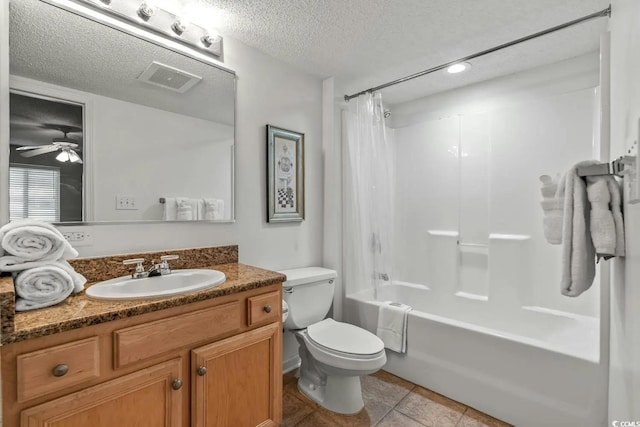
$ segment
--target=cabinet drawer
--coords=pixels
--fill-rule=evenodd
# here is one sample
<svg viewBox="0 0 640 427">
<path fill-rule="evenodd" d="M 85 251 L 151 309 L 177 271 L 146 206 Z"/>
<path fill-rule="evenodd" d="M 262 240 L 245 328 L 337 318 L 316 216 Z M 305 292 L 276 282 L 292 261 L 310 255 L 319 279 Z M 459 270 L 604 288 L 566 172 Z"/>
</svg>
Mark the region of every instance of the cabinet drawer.
<svg viewBox="0 0 640 427">
<path fill-rule="evenodd" d="M 282 301 L 279 291 L 269 293 L 248 298 L 248 325 L 252 326 L 265 323 L 273 322 L 281 319 L 281 311 Z"/>
<path fill-rule="evenodd" d="M 240 330 L 242 324 L 240 305 L 237 300 L 229 303 L 177 316 L 119 330 L 114 331 L 114 366 L 118 368 L 174 350 L 223 335 L 232 332 Z"/>
<path fill-rule="evenodd" d="M 99 337 L 93 337 L 64 344 L 17 356 L 17 393 L 18 401 L 22 402 L 99 377 L 100 371 Z"/>
</svg>

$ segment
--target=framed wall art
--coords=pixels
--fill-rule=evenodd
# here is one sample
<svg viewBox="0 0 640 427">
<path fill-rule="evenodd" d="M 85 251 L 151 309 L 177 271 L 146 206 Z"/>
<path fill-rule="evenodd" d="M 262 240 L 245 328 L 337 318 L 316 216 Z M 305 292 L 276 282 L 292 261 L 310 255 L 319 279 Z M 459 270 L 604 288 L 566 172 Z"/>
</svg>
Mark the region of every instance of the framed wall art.
<svg viewBox="0 0 640 427">
<path fill-rule="evenodd" d="M 304 220 L 304 134 L 297 132 L 267 125 L 267 159 L 268 211 L 267 222 L 279 222 L 300 221 Z"/>
</svg>

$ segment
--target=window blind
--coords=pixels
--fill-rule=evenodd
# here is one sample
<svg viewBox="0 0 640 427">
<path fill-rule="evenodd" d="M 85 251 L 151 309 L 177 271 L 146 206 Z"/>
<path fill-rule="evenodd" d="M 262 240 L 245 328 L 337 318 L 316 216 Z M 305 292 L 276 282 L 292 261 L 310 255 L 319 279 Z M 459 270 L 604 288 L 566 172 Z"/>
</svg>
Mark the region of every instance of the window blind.
<svg viewBox="0 0 640 427">
<path fill-rule="evenodd" d="M 60 222 L 60 169 L 53 167 L 11 164 L 10 169 L 10 183 L 9 187 L 10 197 L 10 220 L 26 218 L 52 222 Z"/>
</svg>

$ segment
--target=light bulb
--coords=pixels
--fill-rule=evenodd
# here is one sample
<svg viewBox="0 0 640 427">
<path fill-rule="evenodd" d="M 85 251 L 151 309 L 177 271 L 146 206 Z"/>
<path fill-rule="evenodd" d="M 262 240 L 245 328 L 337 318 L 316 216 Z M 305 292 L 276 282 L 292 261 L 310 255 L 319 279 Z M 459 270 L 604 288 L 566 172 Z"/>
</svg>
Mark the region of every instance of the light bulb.
<svg viewBox="0 0 640 427">
<path fill-rule="evenodd" d="M 66 162 L 70 160 L 70 157 L 68 152 L 66 151 L 62 151 L 56 156 L 56 160 L 60 161 L 61 162 Z"/>
<path fill-rule="evenodd" d="M 146 2 L 143 2 L 138 9 L 137 13 L 140 18 L 145 22 L 149 20 L 155 13 L 155 11 L 154 7 Z"/>
<path fill-rule="evenodd" d="M 182 35 L 187 29 L 187 23 L 179 18 L 176 18 L 171 27 L 174 32 L 178 35 Z"/>
<path fill-rule="evenodd" d="M 451 74 L 461 73 L 462 72 L 468 70 L 471 66 L 472 65 L 466 62 L 462 62 L 462 63 L 453 64 L 447 68 L 447 72 Z"/>
<path fill-rule="evenodd" d="M 205 47 L 209 47 L 214 44 L 219 36 L 215 33 L 209 33 L 211 34 L 207 34 L 200 39 L 202 43 Z"/>
<path fill-rule="evenodd" d="M 81 160 L 78 154 L 74 151 L 70 150 L 68 153 L 69 159 L 72 162 L 78 162 Z"/>
</svg>

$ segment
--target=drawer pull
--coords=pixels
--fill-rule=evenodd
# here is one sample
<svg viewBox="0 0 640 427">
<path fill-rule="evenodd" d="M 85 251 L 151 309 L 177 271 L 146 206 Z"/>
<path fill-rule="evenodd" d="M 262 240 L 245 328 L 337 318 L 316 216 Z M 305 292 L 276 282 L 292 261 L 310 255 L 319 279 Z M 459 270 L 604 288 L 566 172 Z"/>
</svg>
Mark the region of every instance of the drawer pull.
<svg viewBox="0 0 640 427">
<path fill-rule="evenodd" d="M 204 366 L 199 366 L 197 370 L 197 374 L 200 376 L 204 376 L 207 372 L 207 368 Z"/>
<path fill-rule="evenodd" d="M 272 310 L 272 309 L 271 305 L 265 305 L 263 309 L 266 313 L 270 313 Z"/>
<path fill-rule="evenodd" d="M 64 364 L 59 364 L 53 368 L 52 372 L 55 377 L 61 377 L 68 373 L 69 368 L 68 365 Z"/>
<path fill-rule="evenodd" d="M 173 390 L 178 390 L 182 387 L 183 383 L 182 380 L 178 379 L 176 379 L 172 382 L 172 386 Z"/>
</svg>

